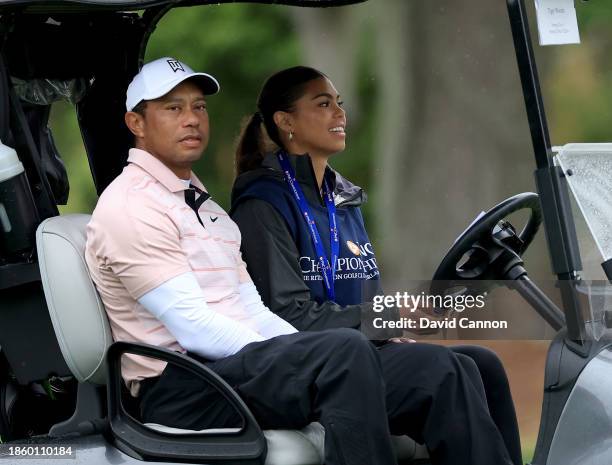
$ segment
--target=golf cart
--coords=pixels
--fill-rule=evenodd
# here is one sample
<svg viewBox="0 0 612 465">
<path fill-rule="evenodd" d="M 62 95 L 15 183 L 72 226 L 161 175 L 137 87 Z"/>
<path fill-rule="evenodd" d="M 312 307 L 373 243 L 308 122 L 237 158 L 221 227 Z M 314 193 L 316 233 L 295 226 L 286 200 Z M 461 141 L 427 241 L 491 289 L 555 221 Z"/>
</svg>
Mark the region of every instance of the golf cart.
<svg viewBox="0 0 612 465">
<path fill-rule="evenodd" d="M 203 366 L 186 357 L 141 344 L 112 343 L 104 310 L 85 268 L 82 256 L 87 215 L 59 215 L 57 205 L 66 201 L 68 190 L 66 173 L 47 125 L 51 104 L 60 97 L 74 101 L 94 184 L 98 194 L 120 173 L 132 140 L 123 123 L 125 88 L 141 64 L 146 44 L 156 24 L 171 8 L 210 3 L 204 0 L 72 1 L 0 0 L 0 140 L 7 147 L 0 173 L 0 437 L 5 446 L 18 447 L 33 462 L 50 447 L 54 457 L 67 452 L 78 461 L 136 463 L 143 461 L 242 464 L 321 464 L 323 433 L 315 423 L 300 431 L 262 431 L 242 401 L 230 387 Z M 436 273 L 436 281 L 487 280 L 513 280 L 517 289 L 554 329 L 559 331 L 550 349 L 547 365 L 544 407 L 534 464 L 602 463 L 607 455 L 600 436 L 611 428 L 603 405 L 609 340 L 604 336 L 596 340 L 587 336 L 575 285 L 580 262 L 563 170 L 553 165 L 523 2 L 509 0 L 508 4 L 538 164 L 538 194 L 520 194 L 498 205 L 472 225 L 452 247 Z M 120 359 L 126 353 L 159 358 L 194 372 L 218 388 L 221 395 L 241 413 L 242 425 L 237 429 L 189 431 L 141 423 L 121 382 Z M 520 258 L 543 220 L 563 299 L 563 311 L 558 309 L 527 276 Z M 426 454 L 412 440 L 396 440 L 401 463 L 426 463 Z M 503 218 L 524 207 L 531 211 L 530 221 L 519 235 Z M 272 3 L 317 7 L 358 3 L 350 0 L 289 0 Z M 589 419 L 589 429 L 583 426 L 584 407 L 594 405 L 583 397 L 600 400 Z M 13 463 L 6 447 L 0 451 L 0 463 Z M 464 254 L 471 254 L 471 261 L 457 266 Z M 27 338 L 19 329 L 27 322 Z"/>
</svg>

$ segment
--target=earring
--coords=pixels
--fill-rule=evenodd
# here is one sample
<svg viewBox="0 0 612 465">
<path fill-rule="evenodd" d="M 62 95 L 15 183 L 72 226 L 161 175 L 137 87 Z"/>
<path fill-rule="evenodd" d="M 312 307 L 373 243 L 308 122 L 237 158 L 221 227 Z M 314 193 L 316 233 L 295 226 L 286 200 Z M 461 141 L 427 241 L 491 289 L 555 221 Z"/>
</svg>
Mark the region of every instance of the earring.
<svg viewBox="0 0 612 465">
<path fill-rule="evenodd" d="M 290 142 L 293 138 L 293 131 L 289 131 L 289 135 L 288 135 L 289 137 Z"/>
</svg>

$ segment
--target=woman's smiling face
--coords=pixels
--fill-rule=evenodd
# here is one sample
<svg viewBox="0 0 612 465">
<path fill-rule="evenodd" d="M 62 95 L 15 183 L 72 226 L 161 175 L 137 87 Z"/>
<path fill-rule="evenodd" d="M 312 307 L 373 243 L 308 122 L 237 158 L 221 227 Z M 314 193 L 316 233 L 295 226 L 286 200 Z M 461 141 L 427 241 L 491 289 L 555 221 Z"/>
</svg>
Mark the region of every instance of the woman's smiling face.
<svg viewBox="0 0 612 465">
<path fill-rule="evenodd" d="M 346 116 L 339 94 L 331 82 L 326 78 L 322 77 L 305 83 L 304 93 L 294 104 L 293 110 L 289 113 L 284 113 L 287 125 L 281 125 L 281 129 L 290 130 L 293 134 L 292 140 L 287 140 L 287 148 L 290 152 L 300 154 L 306 153 L 317 156 L 328 156 L 343 151 L 345 147 L 345 138 Z"/>
</svg>

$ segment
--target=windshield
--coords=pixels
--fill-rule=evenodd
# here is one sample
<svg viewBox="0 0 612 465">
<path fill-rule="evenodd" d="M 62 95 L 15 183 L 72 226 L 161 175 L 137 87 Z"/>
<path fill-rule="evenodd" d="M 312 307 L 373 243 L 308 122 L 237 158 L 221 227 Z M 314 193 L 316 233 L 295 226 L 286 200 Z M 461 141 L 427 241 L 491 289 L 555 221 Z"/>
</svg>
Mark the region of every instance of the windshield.
<svg viewBox="0 0 612 465">
<path fill-rule="evenodd" d="M 603 143 L 601 144 L 567 144 L 561 148 L 556 158 L 559 164 L 563 170 L 579 209 L 587 224 L 603 260 L 612 259 L 612 144 Z"/>
</svg>

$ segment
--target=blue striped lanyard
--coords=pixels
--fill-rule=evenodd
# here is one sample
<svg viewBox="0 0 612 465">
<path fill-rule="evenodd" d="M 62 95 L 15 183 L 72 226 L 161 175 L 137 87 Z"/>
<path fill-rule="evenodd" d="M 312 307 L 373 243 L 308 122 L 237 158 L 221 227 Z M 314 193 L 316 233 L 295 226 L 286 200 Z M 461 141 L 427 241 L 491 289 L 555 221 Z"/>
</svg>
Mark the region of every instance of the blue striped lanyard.
<svg viewBox="0 0 612 465">
<path fill-rule="evenodd" d="M 339 252 L 339 241 L 336 220 L 336 210 L 333 198 L 333 193 L 326 179 L 323 180 L 322 193 L 326 206 L 328 215 L 330 230 L 330 239 L 331 261 L 328 259 L 315 221 L 300 185 L 296 181 L 296 177 L 295 172 L 286 154 L 282 151 L 277 154 L 278 160 L 284 173 L 284 177 L 302 212 L 302 214 L 308 226 L 312 241 L 316 251 L 321 272 L 327 293 L 328 297 L 331 301 L 335 301 L 334 279 Z"/>
</svg>

